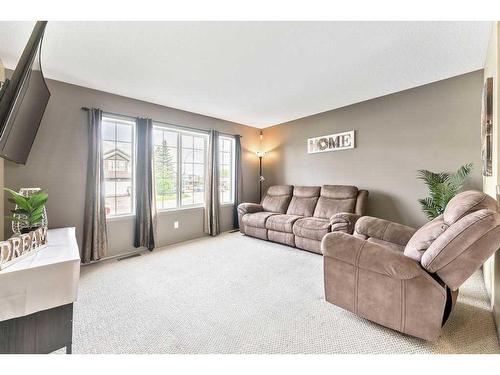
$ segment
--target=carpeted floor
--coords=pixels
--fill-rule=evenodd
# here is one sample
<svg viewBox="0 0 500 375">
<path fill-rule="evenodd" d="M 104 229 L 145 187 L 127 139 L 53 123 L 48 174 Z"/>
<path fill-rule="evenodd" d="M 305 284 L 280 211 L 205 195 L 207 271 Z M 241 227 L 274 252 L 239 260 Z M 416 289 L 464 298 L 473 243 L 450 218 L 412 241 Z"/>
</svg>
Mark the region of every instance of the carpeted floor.
<svg viewBox="0 0 500 375">
<path fill-rule="evenodd" d="M 142 256 L 121 261 L 108 261 L 83 267 L 78 300 L 75 305 L 73 349 L 75 353 L 500 353 L 481 273 L 474 274 L 461 289 L 457 305 L 439 341 L 431 343 L 404 335 L 365 320 L 324 301 L 323 291 L 322 256 L 233 233 L 214 238 L 205 238 L 156 250 Z"/>
</svg>

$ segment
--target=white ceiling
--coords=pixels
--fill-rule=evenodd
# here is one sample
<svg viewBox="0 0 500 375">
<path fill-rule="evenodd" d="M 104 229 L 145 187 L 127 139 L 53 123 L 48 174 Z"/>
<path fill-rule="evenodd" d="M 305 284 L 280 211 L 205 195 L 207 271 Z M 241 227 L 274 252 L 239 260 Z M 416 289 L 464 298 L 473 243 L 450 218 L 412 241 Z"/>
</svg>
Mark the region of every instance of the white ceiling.
<svg viewBox="0 0 500 375">
<path fill-rule="evenodd" d="M 257 127 L 265 127 L 418 86 L 483 68 L 491 23 L 487 22 L 49 22 L 43 44 L 43 63 L 45 75 L 50 78 Z M 8 68 L 14 67 L 30 34 L 33 22 L 0 22 L 0 57 Z"/>
</svg>

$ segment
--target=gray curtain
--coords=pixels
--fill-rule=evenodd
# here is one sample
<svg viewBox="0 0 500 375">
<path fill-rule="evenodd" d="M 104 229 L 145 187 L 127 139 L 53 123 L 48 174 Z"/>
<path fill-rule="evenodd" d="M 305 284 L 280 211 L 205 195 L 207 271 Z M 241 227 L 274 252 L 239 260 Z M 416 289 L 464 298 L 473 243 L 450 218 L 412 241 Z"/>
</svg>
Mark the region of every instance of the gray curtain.
<svg viewBox="0 0 500 375">
<path fill-rule="evenodd" d="M 205 217 L 204 224 L 206 233 L 212 236 L 216 236 L 220 233 L 219 218 L 219 170 L 218 166 L 219 152 L 219 132 L 212 130 L 209 133 L 208 155 L 207 166 L 205 188 Z"/>
<path fill-rule="evenodd" d="M 155 246 L 155 238 L 157 222 L 157 213 L 155 195 L 154 164 L 153 125 L 152 119 L 137 118 L 137 142 L 136 173 L 136 201 L 135 230 L 134 247 L 145 247 L 152 251 Z"/>
<path fill-rule="evenodd" d="M 235 203 L 234 201 L 233 221 L 233 225 L 235 229 L 239 227 L 238 213 L 237 208 L 240 203 L 242 203 L 242 189 L 243 183 L 242 179 L 241 144 L 241 135 L 235 135 L 235 190 L 234 194 Z"/>
<path fill-rule="evenodd" d="M 99 260 L 107 255 L 107 231 L 106 227 L 104 179 L 102 135 L 101 129 L 102 127 L 102 111 L 99 109 L 91 109 L 88 111 L 89 131 L 89 140 L 86 189 L 83 244 L 81 258 L 83 263 Z"/>
</svg>

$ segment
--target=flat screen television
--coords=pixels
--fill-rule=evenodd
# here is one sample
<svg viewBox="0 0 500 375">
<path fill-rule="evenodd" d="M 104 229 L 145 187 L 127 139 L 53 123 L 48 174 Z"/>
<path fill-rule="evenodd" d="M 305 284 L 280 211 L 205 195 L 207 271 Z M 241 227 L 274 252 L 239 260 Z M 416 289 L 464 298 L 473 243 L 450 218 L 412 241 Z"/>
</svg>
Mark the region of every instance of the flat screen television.
<svg viewBox="0 0 500 375">
<path fill-rule="evenodd" d="M 40 21 L 35 24 L 32 34 L 10 79 L 5 81 L 0 92 L 0 157 L 25 165 L 50 96 L 41 68 L 41 45 L 47 21 Z"/>
</svg>

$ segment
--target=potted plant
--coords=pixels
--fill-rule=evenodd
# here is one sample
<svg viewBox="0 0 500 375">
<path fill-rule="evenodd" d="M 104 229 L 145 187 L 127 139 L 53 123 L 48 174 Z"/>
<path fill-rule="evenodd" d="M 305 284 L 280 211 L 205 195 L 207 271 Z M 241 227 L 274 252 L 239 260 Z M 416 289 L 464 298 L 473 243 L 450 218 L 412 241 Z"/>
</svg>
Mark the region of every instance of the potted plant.
<svg viewBox="0 0 500 375">
<path fill-rule="evenodd" d="M 429 220 L 431 220 L 443 213 L 447 204 L 460 190 L 463 186 L 468 176 L 471 172 L 473 168 L 473 164 L 471 162 L 460 167 L 456 173 L 452 174 L 443 172 L 437 173 L 426 170 L 418 170 L 418 178 L 424 181 L 429 190 L 430 196 L 426 198 L 418 200 L 422 207 L 423 211 Z"/>
<path fill-rule="evenodd" d="M 10 194 L 8 201 L 16 205 L 17 207 L 10 211 L 15 215 L 11 216 L 6 216 L 6 218 L 19 223 L 20 231 L 23 235 L 24 234 L 37 229 L 41 226 L 45 204 L 48 198 L 48 194 L 41 190 L 33 192 L 30 196 L 27 197 L 8 188 L 3 189 Z"/>
</svg>

